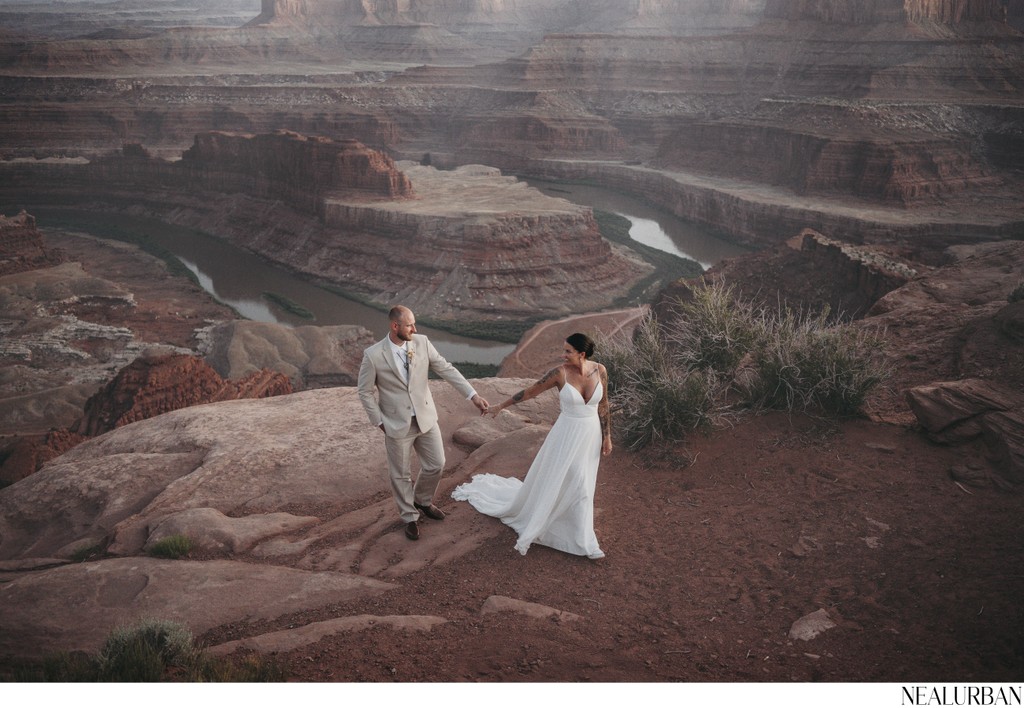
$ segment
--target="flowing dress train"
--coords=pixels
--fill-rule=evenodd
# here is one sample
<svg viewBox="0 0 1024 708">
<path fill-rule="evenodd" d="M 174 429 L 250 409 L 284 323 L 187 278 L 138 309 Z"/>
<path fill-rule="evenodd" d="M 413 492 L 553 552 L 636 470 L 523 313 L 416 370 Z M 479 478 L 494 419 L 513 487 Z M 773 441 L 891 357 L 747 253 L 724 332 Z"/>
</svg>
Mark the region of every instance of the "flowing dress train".
<svg viewBox="0 0 1024 708">
<path fill-rule="evenodd" d="M 535 543 L 573 554 L 596 558 L 604 558 L 593 529 L 594 496 L 603 437 L 597 408 L 604 391 L 599 383 L 588 402 L 573 385 L 565 384 L 559 392 L 560 413 L 530 467 L 524 480 L 492 474 L 478 474 L 452 492 L 453 500 L 468 501 L 479 512 L 499 518 L 519 534 L 515 549 L 525 555 L 531 544 Z"/>
</svg>

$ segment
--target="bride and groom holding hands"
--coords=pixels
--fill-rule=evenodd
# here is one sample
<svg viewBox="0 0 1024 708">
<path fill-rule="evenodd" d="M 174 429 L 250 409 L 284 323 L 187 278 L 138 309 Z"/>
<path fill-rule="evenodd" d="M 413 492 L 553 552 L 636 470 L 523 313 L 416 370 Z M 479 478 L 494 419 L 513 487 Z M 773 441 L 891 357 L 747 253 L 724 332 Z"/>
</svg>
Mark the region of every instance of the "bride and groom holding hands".
<svg viewBox="0 0 1024 708">
<path fill-rule="evenodd" d="M 561 411 L 523 480 L 491 474 L 479 474 L 453 491 L 452 498 L 470 503 L 477 511 L 499 518 L 519 534 L 515 548 L 524 555 L 533 543 L 592 558 L 603 556 L 593 529 L 593 504 L 599 460 L 612 451 L 609 406 L 606 398 L 607 374 L 603 366 L 591 360 L 595 345 L 588 336 L 577 333 L 566 338 L 562 353 L 563 364 L 492 409 L 455 367 L 439 354 L 426 336 L 417 334 L 414 315 L 408 307 L 396 306 L 389 313 L 389 335 L 365 350 L 358 377 L 358 395 L 371 423 L 383 430 L 392 490 L 408 539 L 418 540 L 420 515 L 440 521 L 446 516 L 432 501 L 445 465 L 444 445 L 428 383 L 430 370 L 454 387 L 484 415 L 493 414 L 557 387 Z M 414 452 L 421 468 L 414 481 L 410 468 Z"/>
</svg>

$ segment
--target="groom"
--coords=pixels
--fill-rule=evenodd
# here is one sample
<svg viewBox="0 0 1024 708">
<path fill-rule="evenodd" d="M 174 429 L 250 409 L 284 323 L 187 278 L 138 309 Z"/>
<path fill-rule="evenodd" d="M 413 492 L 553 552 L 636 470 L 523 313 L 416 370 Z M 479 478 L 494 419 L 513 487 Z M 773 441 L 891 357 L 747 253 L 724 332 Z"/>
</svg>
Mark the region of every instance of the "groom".
<svg viewBox="0 0 1024 708">
<path fill-rule="evenodd" d="M 365 350 L 358 377 L 358 395 L 370 421 L 385 433 L 385 445 L 392 489 L 408 539 L 419 539 L 418 521 L 421 513 L 432 519 L 442 521 L 446 515 L 431 502 L 445 464 L 444 447 L 437 414 L 428 385 L 428 372 L 432 371 L 467 397 L 484 414 L 488 409 L 488 402 L 480 397 L 458 370 L 443 358 L 425 336 L 417 334 L 414 315 L 408 307 L 396 306 L 389 313 L 390 330 L 388 336 Z M 414 450 L 419 458 L 420 470 L 414 485 L 410 471 L 411 454 Z"/>
</svg>

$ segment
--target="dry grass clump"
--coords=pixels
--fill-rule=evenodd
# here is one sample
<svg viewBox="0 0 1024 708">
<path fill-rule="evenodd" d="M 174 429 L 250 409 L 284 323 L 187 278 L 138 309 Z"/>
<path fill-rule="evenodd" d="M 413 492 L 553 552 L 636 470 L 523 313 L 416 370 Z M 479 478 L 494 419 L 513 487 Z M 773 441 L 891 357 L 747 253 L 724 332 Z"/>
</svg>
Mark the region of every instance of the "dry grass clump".
<svg viewBox="0 0 1024 708">
<path fill-rule="evenodd" d="M 649 314 L 639 322 L 630 341 L 598 337 L 601 359 L 609 370 L 609 397 L 621 419 L 616 429 L 626 445 L 635 450 L 658 441 L 683 440 L 688 432 L 712 428 L 737 408 L 798 410 L 841 416 L 856 413 L 872 389 L 889 377 L 882 334 L 860 326 L 829 321 L 828 311 L 812 316 L 782 308 L 780 315 L 760 309 L 736 298 L 732 289 L 722 283 L 699 283 L 693 287 L 690 299 L 677 301 L 663 324 Z"/>
<path fill-rule="evenodd" d="M 192 682 L 274 682 L 286 680 L 285 673 L 279 665 L 259 655 L 250 655 L 238 660 L 211 657 L 196 645 L 192 634 L 185 626 L 175 622 L 147 619 L 130 626 L 119 627 L 110 633 L 98 655 L 89 655 L 83 652 L 66 652 L 50 656 L 38 664 L 23 665 L 12 679 L 21 682 L 115 682 L 119 683 L 175 681 Z"/>
</svg>

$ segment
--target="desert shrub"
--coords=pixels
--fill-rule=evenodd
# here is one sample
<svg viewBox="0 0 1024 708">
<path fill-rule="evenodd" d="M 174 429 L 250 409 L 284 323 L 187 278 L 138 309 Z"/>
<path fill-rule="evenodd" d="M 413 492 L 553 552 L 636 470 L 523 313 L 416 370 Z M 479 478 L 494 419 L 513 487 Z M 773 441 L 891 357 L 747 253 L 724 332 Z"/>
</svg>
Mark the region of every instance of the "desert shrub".
<svg viewBox="0 0 1024 708">
<path fill-rule="evenodd" d="M 605 366 L 608 372 L 608 395 L 611 400 L 622 390 L 634 385 L 637 380 L 642 381 L 652 378 L 659 372 L 669 369 L 671 361 L 671 352 L 660 332 L 656 319 L 649 311 L 643 315 L 635 328 L 631 339 L 607 337 L 601 334 L 597 335 L 596 347 L 600 360 Z"/>
<path fill-rule="evenodd" d="M 670 322 L 663 326 L 649 313 L 638 324 L 631 339 L 599 337 L 599 356 L 609 372 L 608 396 L 618 419 L 615 430 L 627 446 L 635 450 L 658 441 L 682 441 L 688 432 L 709 429 L 731 414 L 725 396 L 733 385 L 743 403 L 750 407 L 822 412 L 835 415 L 849 415 L 860 409 L 870 392 L 890 375 L 884 352 L 884 338 L 880 333 L 831 318 L 828 308 L 812 316 L 782 307 L 776 315 L 737 300 L 729 287 L 711 284 L 695 286 L 691 300 L 676 303 Z M 736 371 L 744 360 L 741 377 Z"/>
<path fill-rule="evenodd" d="M 816 410 L 839 415 L 852 414 L 862 405 L 870 391 L 886 379 L 889 372 L 884 357 L 883 338 L 876 332 L 849 324 L 829 324 L 827 310 L 813 316 L 806 316 L 784 308 L 778 318 L 768 321 L 762 345 L 754 352 L 754 374 L 746 386 L 746 398 L 751 406 L 789 410 Z"/>
<path fill-rule="evenodd" d="M 735 298 L 732 288 L 719 283 L 708 284 L 702 282 L 692 287 L 692 298 L 687 301 L 678 301 L 672 309 L 673 318 L 664 335 L 675 351 L 676 359 L 696 368 L 731 374 L 745 355 L 757 347 L 763 335 L 764 325 L 763 320 L 750 304 Z"/>
<path fill-rule="evenodd" d="M 1024 280 L 1013 289 L 1007 298 L 1010 303 L 1019 301 L 1024 300 Z"/>
<path fill-rule="evenodd" d="M 150 556 L 172 559 L 177 559 L 186 556 L 192 549 L 194 545 L 192 540 L 186 536 L 182 535 L 171 535 L 159 540 L 151 546 L 148 552 Z"/>
<path fill-rule="evenodd" d="M 623 387 L 619 399 L 622 420 L 618 427 L 619 435 L 628 448 L 636 450 L 660 441 L 682 441 L 689 432 L 708 429 L 713 426 L 717 406 L 716 401 L 720 386 L 716 375 L 708 370 L 691 369 L 674 372 L 664 371 L 642 381 L 635 379 L 635 385 Z"/>
<path fill-rule="evenodd" d="M 107 637 L 98 659 L 98 680 L 120 682 L 154 682 L 162 679 L 168 667 L 174 666 L 185 667 L 193 663 L 198 653 L 193 647 L 193 637 L 189 630 L 178 623 L 154 620 L 144 620 L 136 625 L 117 628 Z"/>
<path fill-rule="evenodd" d="M 93 656 L 83 652 L 63 652 L 51 655 L 37 663 L 19 665 L 12 676 L 13 680 L 21 682 L 146 682 L 169 681 L 207 682 L 279 682 L 287 679 L 285 668 L 272 659 L 256 654 L 247 655 L 237 660 L 230 657 L 211 657 L 196 646 L 191 632 L 179 623 L 154 620 L 144 620 L 135 625 L 116 628 L 107 638 L 99 654 Z"/>
<path fill-rule="evenodd" d="M 621 418 L 616 433 L 630 449 L 639 449 L 658 441 L 683 439 L 688 432 L 712 427 L 718 412 L 717 400 L 721 386 L 716 372 L 691 367 L 677 357 L 662 335 L 655 317 L 647 313 L 638 324 L 631 340 L 599 338 L 598 346 L 601 360 L 608 370 L 610 403 Z"/>
</svg>

